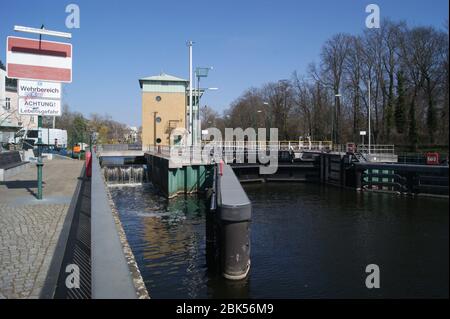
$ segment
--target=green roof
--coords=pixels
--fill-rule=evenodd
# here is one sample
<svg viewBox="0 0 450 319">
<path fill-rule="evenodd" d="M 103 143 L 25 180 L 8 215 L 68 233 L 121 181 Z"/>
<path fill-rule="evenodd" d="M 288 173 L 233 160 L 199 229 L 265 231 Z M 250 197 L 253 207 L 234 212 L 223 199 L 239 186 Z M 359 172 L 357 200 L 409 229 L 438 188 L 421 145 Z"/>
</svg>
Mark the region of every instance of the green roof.
<svg viewBox="0 0 450 319">
<path fill-rule="evenodd" d="M 188 80 L 170 75 L 169 74 L 161 73 L 161 74 L 153 76 L 151 76 L 139 79 L 140 86 L 142 87 L 142 82 L 146 81 L 163 82 L 189 82 Z"/>
</svg>

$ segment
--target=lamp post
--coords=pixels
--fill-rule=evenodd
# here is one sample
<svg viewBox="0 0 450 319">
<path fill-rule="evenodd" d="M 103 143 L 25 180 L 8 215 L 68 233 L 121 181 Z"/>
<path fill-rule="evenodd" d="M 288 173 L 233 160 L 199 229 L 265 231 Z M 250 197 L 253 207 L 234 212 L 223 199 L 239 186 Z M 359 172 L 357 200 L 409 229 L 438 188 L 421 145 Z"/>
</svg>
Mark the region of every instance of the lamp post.
<svg viewBox="0 0 450 319">
<path fill-rule="evenodd" d="M 153 112 L 154 124 L 153 122 L 154 130 L 154 144 L 153 142 L 155 149 L 157 149 L 156 144 L 157 144 L 156 135 L 157 129 L 156 131 L 157 117 L 158 112 L 154 111 L 156 112 Z"/>
<path fill-rule="evenodd" d="M 335 141 L 336 133 L 334 129 L 335 117 L 336 117 L 335 113 L 336 109 L 337 101 L 342 95 L 339 93 L 337 93 L 333 96 L 335 96 L 335 104 L 332 110 L 331 115 L 331 139 L 332 145 Z"/>
<path fill-rule="evenodd" d="M 202 130 L 201 126 L 200 113 L 200 96 L 201 95 L 199 95 L 198 100 L 198 105 L 197 120 L 197 124 L 198 130 L 197 128 L 198 135 L 198 139 L 201 145 Z M 212 90 L 218 90 L 218 88 L 216 87 L 212 87 L 210 88 L 206 88 L 202 89 L 205 91 Z M 209 124 L 212 122 L 210 121 L 207 123 Z M 200 89 L 199 90 L 199 94 L 201 94 L 200 93 Z"/>
<path fill-rule="evenodd" d="M 370 78 L 369 76 L 368 85 L 368 152 L 370 155 L 371 151 L 371 83 Z"/>
<path fill-rule="evenodd" d="M 266 139 L 267 141 L 267 134 L 271 135 L 270 134 L 270 123 L 272 122 L 272 118 L 271 114 L 272 113 L 268 112 L 266 113 L 265 112 L 265 116 L 266 124 L 265 122 L 266 128 L 266 130 L 269 129 L 269 132 L 266 131 L 265 141 Z M 269 102 L 264 101 L 266 102 L 263 102 L 263 106 L 264 106 L 266 112 L 269 105 Z M 258 113 L 262 113 L 262 110 L 258 110 Z M 267 117 L 267 114 L 268 113 L 270 114 L 270 117 Z"/>
<path fill-rule="evenodd" d="M 192 146 L 193 142 L 193 121 L 192 123 L 193 118 L 192 114 L 193 108 L 192 101 L 193 103 L 192 94 L 192 83 L 193 79 L 192 60 L 192 47 L 194 42 L 192 41 L 188 41 L 187 44 L 189 51 L 189 117 L 188 130 L 190 134 L 191 138 L 189 139 Z"/>
</svg>

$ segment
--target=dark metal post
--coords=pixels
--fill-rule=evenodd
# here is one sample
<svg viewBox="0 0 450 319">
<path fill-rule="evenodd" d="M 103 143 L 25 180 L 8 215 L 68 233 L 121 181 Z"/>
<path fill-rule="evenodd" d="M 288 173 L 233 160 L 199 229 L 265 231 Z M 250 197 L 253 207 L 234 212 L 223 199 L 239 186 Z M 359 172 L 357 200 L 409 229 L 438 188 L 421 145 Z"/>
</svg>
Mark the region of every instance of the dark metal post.
<svg viewBox="0 0 450 319">
<path fill-rule="evenodd" d="M 42 178 L 43 178 L 42 174 L 43 164 L 44 166 L 42 159 L 42 129 L 41 131 L 42 125 L 42 116 L 38 116 L 38 153 L 37 168 L 37 172 L 38 188 L 37 199 L 40 200 L 42 199 Z"/>
<path fill-rule="evenodd" d="M 90 132 L 89 135 L 89 148 L 91 155 L 92 153 L 92 143 L 93 139 L 92 138 L 93 132 Z"/>
</svg>

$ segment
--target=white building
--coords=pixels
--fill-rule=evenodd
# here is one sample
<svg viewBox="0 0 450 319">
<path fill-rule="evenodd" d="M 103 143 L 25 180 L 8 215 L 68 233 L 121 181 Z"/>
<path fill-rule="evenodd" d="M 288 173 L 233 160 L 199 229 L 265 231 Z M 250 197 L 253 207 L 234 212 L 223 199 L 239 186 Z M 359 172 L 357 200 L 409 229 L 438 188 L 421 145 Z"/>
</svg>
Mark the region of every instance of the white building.
<svg viewBox="0 0 450 319">
<path fill-rule="evenodd" d="M 132 126 L 128 128 L 128 131 L 125 137 L 128 143 L 137 143 L 138 139 L 138 133 L 139 129 L 136 127 Z"/>
<path fill-rule="evenodd" d="M 0 68 L 0 143 L 8 143 L 9 139 L 14 137 L 14 133 L 18 132 L 21 128 L 32 129 L 37 128 L 37 116 L 19 115 L 18 110 L 18 103 L 17 82 L 6 78 L 6 72 Z"/>
</svg>

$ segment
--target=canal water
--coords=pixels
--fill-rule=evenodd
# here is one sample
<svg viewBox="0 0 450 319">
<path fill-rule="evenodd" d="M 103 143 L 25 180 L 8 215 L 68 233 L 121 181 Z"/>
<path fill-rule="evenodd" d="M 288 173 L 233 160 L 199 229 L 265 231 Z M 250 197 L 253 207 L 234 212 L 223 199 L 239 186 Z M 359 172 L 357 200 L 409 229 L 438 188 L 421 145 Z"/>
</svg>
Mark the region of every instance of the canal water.
<svg viewBox="0 0 450 319">
<path fill-rule="evenodd" d="M 253 204 L 253 217 L 251 229 L 251 270 L 247 279 L 235 282 L 228 281 L 206 266 L 205 239 L 205 216 L 207 209 L 205 201 L 198 196 L 183 196 L 170 200 L 163 199 L 150 183 L 139 186 L 115 186 L 110 189 L 125 231 L 150 294 L 152 298 L 384 298 L 449 297 L 449 199 L 413 198 L 374 193 L 363 193 L 311 184 L 266 183 L 243 185 Z M 380 270 L 380 289 L 367 289 L 365 283 L 366 276 L 365 269 L 368 264 L 377 264 Z"/>
</svg>

